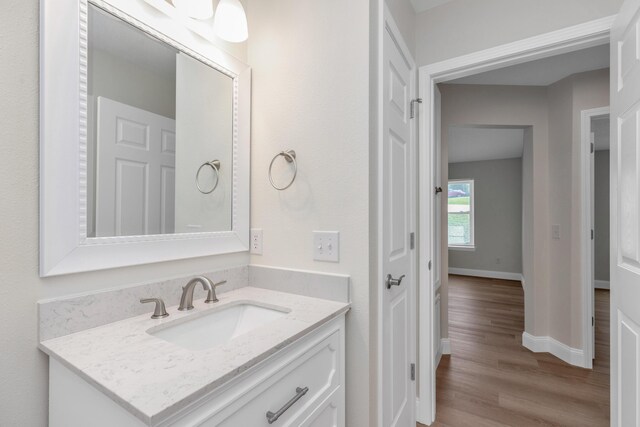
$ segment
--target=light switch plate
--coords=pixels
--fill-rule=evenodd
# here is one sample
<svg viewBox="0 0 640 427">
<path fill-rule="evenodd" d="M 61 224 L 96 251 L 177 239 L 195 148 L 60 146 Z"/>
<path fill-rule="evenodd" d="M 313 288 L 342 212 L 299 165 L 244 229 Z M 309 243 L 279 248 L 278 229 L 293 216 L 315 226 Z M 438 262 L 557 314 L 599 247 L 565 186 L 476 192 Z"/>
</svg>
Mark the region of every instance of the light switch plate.
<svg viewBox="0 0 640 427">
<path fill-rule="evenodd" d="M 561 239 L 560 238 L 560 225 L 556 224 L 553 224 L 552 227 L 552 239 L 557 240 Z"/>
<path fill-rule="evenodd" d="M 330 232 L 324 231 L 313 231 L 314 256 L 314 260 L 318 261 L 333 262 L 339 262 L 339 232 L 335 231 Z"/>
<path fill-rule="evenodd" d="M 250 253 L 262 255 L 263 253 L 263 229 L 251 229 L 250 234 Z"/>
</svg>

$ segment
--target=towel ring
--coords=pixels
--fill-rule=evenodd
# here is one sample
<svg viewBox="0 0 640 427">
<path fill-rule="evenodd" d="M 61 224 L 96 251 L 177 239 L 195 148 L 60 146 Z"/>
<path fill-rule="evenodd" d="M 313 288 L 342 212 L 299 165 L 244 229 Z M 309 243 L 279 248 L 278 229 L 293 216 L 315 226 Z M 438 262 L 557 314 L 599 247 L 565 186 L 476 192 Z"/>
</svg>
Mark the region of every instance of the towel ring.
<svg viewBox="0 0 640 427">
<path fill-rule="evenodd" d="M 282 151 L 275 155 L 272 160 L 269 167 L 269 180 L 271 184 L 276 190 L 280 191 L 284 190 L 288 188 L 292 185 L 295 180 L 297 173 L 298 166 L 297 168 L 296 154 L 294 150 L 285 150 L 287 151 Z M 294 169 L 293 176 L 291 180 L 287 185 L 282 187 L 278 187 L 274 182 L 272 176 L 272 168 L 275 161 L 279 156 L 283 156 L 288 163 L 293 163 Z"/>
<path fill-rule="evenodd" d="M 214 160 L 207 162 L 203 163 L 198 169 L 195 179 L 196 186 L 199 191 L 204 194 L 209 194 L 213 192 L 217 188 L 219 181 L 220 167 L 221 165 L 219 160 Z M 214 170 L 216 178 L 214 186 L 211 190 L 206 191 L 202 189 L 199 183 L 199 176 L 202 170 L 202 169 L 207 166 L 211 167 Z"/>
</svg>

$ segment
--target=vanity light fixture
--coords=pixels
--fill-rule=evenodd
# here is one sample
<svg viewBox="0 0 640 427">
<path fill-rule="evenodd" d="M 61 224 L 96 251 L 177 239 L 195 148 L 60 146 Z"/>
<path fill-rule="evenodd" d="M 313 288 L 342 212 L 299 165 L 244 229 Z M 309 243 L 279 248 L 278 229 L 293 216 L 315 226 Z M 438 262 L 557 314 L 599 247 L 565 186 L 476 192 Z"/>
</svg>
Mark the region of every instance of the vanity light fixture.
<svg viewBox="0 0 640 427">
<path fill-rule="evenodd" d="M 214 14 L 212 0 L 171 0 L 176 9 L 182 14 L 194 19 L 203 20 L 210 19 Z"/>
<path fill-rule="evenodd" d="M 239 0 L 220 0 L 215 13 L 214 24 L 214 30 L 217 36 L 225 41 L 234 42 L 242 42 L 248 39 L 248 28 L 246 15 L 243 6 Z"/>
</svg>

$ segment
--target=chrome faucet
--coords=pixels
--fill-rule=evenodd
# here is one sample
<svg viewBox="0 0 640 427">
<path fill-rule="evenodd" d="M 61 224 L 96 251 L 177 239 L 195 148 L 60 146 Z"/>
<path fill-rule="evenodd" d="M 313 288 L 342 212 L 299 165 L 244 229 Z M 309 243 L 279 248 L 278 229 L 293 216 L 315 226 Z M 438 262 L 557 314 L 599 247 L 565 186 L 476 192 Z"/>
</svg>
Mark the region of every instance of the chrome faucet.
<svg viewBox="0 0 640 427">
<path fill-rule="evenodd" d="M 216 287 L 225 283 L 226 283 L 226 280 L 214 284 L 211 280 L 204 276 L 197 276 L 189 281 L 183 288 L 180 304 L 178 310 L 182 311 L 193 309 L 193 296 L 195 287 L 198 283 L 202 284 L 204 290 L 208 292 L 205 303 L 214 303 L 218 301 L 215 291 Z"/>
</svg>

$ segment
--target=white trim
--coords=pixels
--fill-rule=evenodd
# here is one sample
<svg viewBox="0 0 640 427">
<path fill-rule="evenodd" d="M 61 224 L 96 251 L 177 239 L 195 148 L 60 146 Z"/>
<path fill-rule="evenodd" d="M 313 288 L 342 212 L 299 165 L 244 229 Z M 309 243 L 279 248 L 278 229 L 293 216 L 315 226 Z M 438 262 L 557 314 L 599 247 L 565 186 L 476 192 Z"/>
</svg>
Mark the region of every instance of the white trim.
<svg viewBox="0 0 640 427">
<path fill-rule="evenodd" d="M 580 251 L 582 283 L 582 328 L 584 357 L 587 362 L 583 367 L 591 369 L 593 356 L 593 325 L 592 320 L 594 315 L 593 311 L 594 285 L 594 248 L 591 233 L 594 226 L 594 216 L 591 203 L 593 179 L 593 155 L 591 151 L 591 118 L 610 114 L 610 108 L 608 107 L 597 108 L 581 111 L 580 177 L 581 181 L 581 216 Z"/>
<path fill-rule="evenodd" d="M 444 355 L 450 355 L 451 353 L 451 343 L 449 338 L 442 338 L 440 347 L 441 349 L 441 354 Z"/>
<path fill-rule="evenodd" d="M 610 290 L 610 281 L 596 280 L 594 280 L 594 287 L 595 289 L 599 289 Z"/>
<path fill-rule="evenodd" d="M 167 16 L 159 13 L 147 3 L 127 0 L 41 0 L 40 21 L 40 276 L 51 276 L 234 252 L 249 251 L 251 68 L 180 25 Z M 117 17 L 209 65 L 232 78 L 234 82 L 233 149 L 232 229 L 228 231 L 161 235 L 87 238 L 87 90 L 88 4 L 95 4 Z"/>
<path fill-rule="evenodd" d="M 461 268 L 449 267 L 448 272 L 453 275 L 470 276 L 477 277 L 498 279 L 518 281 L 523 282 L 523 277 L 521 273 L 505 272 L 495 271 L 481 270 Z"/>
<path fill-rule="evenodd" d="M 385 32 L 388 32 L 398 47 L 411 69 L 411 91 L 409 95 L 410 99 L 416 98 L 417 80 L 416 65 L 410 50 L 406 44 L 389 8 L 384 0 L 379 0 L 378 42 L 377 111 L 377 169 L 376 173 L 377 187 L 377 253 L 376 258 L 377 264 L 375 281 L 379 293 L 384 287 L 384 261 L 383 240 L 384 236 L 383 223 L 383 217 L 385 210 L 383 203 L 383 193 L 384 185 L 382 172 L 385 167 L 384 144 L 384 80 L 384 40 Z M 383 369 L 383 307 L 383 300 L 382 295 L 378 293 L 377 335 L 378 339 L 377 354 L 377 388 L 376 392 L 377 408 L 377 427 L 385 427 L 383 423 L 384 391 L 382 387 Z M 411 199 L 410 203 L 413 214 L 410 226 L 412 231 L 416 229 L 417 206 L 417 163 L 413 168 Z M 413 283 L 412 295 L 415 299 L 417 292 L 417 278 L 418 250 L 413 250 L 413 258 L 411 264 Z M 418 144 L 416 127 L 413 123 L 411 130 L 411 142 L 412 158 L 415 158 Z M 417 338 L 417 312 L 413 310 L 412 323 L 414 327 L 412 336 Z M 417 342 L 413 341 L 413 358 L 418 368 Z M 412 408 L 412 420 L 415 425 L 418 408 L 418 400 L 416 397 L 416 407 Z"/>
<path fill-rule="evenodd" d="M 442 338 L 436 355 L 436 360 L 435 364 L 436 366 L 436 370 L 439 365 L 443 355 L 450 355 L 451 353 L 450 339 L 448 338 Z"/>
<path fill-rule="evenodd" d="M 570 347 L 551 337 L 547 336 L 534 336 L 525 332 L 522 334 L 522 342 L 523 346 L 535 353 L 540 353 L 544 352 L 549 353 L 555 356 L 569 364 L 580 367 L 585 367 L 585 355 L 583 350 Z"/>
<path fill-rule="evenodd" d="M 454 245 L 449 245 L 448 248 L 448 250 L 459 251 L 463 251 L 472 252 L 476 250 L 476 249 L 475 245 L 468 246 Z"/>
<path fill-rule="evenodd" d="M 522 63 L 593 46 L 604 44 L 608 42 L 615 16 L 610 16 L 504 45 L 420 67 L 419 76 L 420 96 L 423 100 L 420 121 L 420 139 L 419 146 L 423 147 L 419 153 L 420 189 L 430 189 L 436 186 L 431 175 L 431 164 L 436 148 L 436 140 L 434 122 L 435 92 L 434 88 L 436 83 L 450 80 Z M 435 419 L 435 371 L 433 356 L 433 334 L 430 327 L 433 323 L 433 311 L 431 307 L 433 300 L 432 292 L 421 292 L 419 301 L 420 335 L 420 379 L 419 394 L 423 401 L 418 414 L 418 421 L 429 426 Z M 435 246 L 436 239 L 431 238 L 433 215 L 421 215 L 419 227 L 420 231 L 420 254 L 423 259 L 441 259 L 433 256 L 441 250 Z M 419 200 L 420 212 L 431 212 L 432 205 L 431 191 L 421 191 Z M 434 268 L 431 273 L 420 275 L 420 289 L 431 289 Z M 424 404 L 426 399 L 430 399 L 430 404 Z"/>
</svg>

